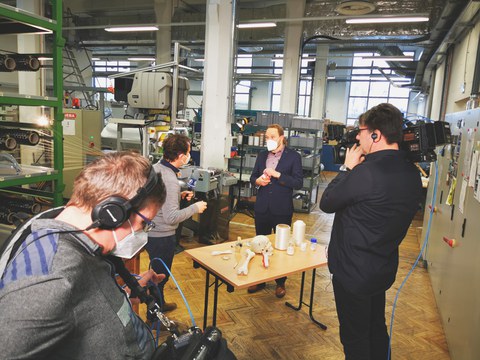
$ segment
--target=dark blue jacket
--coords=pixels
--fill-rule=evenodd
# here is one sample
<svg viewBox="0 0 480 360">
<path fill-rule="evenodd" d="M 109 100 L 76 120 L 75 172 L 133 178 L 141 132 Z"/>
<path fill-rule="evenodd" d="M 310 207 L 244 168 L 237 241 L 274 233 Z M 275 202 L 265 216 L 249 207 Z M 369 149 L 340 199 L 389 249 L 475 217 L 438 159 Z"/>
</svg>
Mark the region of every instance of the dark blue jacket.
<svg viewBox="0 0 480 360">
<path fill-rule="evenodd" d="M 303 185 L 303 174 L 301 158 L 300 154 L 293 150 L 286 147 L 285 148 L 275 170 L 281 173 L 280 179 L 272 178 L 270 185 L 259 187 L 255 204 L 255 212 L 266 213 L 267 211 L 274 215 L 286 215 L 293 214 L 293 189 L 300 189 Z M 255 182 L 257 178 L 261 176 L 266 167 L 266 162 L 269 151 L 265 150 L 259 153 L 250 179 L 251 183 L 256 186 Z"/>
</svg>

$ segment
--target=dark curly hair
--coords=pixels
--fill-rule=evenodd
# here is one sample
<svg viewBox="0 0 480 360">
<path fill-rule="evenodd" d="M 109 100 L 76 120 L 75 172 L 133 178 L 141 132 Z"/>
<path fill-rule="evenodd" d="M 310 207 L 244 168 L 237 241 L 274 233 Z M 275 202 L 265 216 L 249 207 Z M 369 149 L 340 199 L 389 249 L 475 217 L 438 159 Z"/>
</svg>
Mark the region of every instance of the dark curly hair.
<svg viewBox="0 0 480 360">
<path fill-rule="evenodd" d="M 163 142 L 163 155 L 164 159 L 170 162 L 175 161 L 179 155 L 183 154 L 187 154 L 190 148 L 190 140 L 187 136 L 179 134 L 170 134 Z"/>
</svg>

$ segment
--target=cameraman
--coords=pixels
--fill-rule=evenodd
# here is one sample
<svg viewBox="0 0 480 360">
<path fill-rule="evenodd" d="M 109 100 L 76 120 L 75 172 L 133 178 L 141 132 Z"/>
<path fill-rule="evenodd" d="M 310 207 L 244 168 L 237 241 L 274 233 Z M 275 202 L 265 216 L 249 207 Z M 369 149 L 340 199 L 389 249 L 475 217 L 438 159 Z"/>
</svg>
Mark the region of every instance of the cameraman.
<svg viewBox="0 0 480 360">
<path fill-rule="evenodd" d="M 418 208 L 422 187 L 420 176 L 414 164 L 407 160 L 405 151 L 399 149 L 399 144 L 402 140 L 402 130 L 403 116 L 397 108 L 389 104 L 384 103 L 371 108 L 359 118 L 359 131 L 357 137 L 359 144 L 347 150 L 345 161 L 338 176 L 328 185 L 321 198 L 320 207 L 325 213 L 336 213 L 332 230 L 328 254 L 329 269 L 333 276 L 333 285 L 336 305 L 340 326 L 340 338 L 343 345 L 346 359 L 384 360 L 388 358 L 389 338 L 385 321 L 385 302 L 386 292 L 394 282 L 398 266 L 398 249 Z"/>
</svg>

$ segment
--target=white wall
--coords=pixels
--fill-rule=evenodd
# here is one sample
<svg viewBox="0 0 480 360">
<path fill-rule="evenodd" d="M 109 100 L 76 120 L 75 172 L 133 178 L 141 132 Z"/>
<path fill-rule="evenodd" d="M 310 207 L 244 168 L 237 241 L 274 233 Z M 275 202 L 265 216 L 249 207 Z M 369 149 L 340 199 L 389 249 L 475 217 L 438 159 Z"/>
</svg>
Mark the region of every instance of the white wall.
<svg viewBox="0 0 480 360">
<path fill-rule="evenodd" d="M 350 89 L 350 83 L 346 81 L 341 81 L 329 80 L 328 82 L 326 98 L 326 118 L 337 122 L 346 123 L 349 93 Z M 329 76 L 334 76 L 338 78 L 346 77 L 350 76 L 351 69 L 346 69 L 344 70 L 335 70 L 329 72 Z M 334 58 L 333 61 L 339 66 L 352 66 L 352 58 Z"/>
</svg>

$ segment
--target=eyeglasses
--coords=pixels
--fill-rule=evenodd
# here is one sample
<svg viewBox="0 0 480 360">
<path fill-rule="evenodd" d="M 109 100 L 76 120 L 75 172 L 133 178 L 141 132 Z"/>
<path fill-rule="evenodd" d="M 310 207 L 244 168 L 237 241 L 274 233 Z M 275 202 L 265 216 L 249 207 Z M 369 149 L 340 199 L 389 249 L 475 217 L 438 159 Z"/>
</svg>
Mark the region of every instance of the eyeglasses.
<svg viewBox="0 0 480 360">
<path fill-rule="evenodd" d="M 357 127 L 354 129 L 359 132 L 363 130 L 368 130 L 368 128 L 367 127 L 363 128 Z"/>
<path fill-rule="evenodd" d="M 141 217 L 143 221 L 142 223 L 144 232 L 147 233 L 153 229 L 155 228 L 155 223 L 154 223 L 138 211 L 134 211 L 134 213 Z"/>
</svg>

